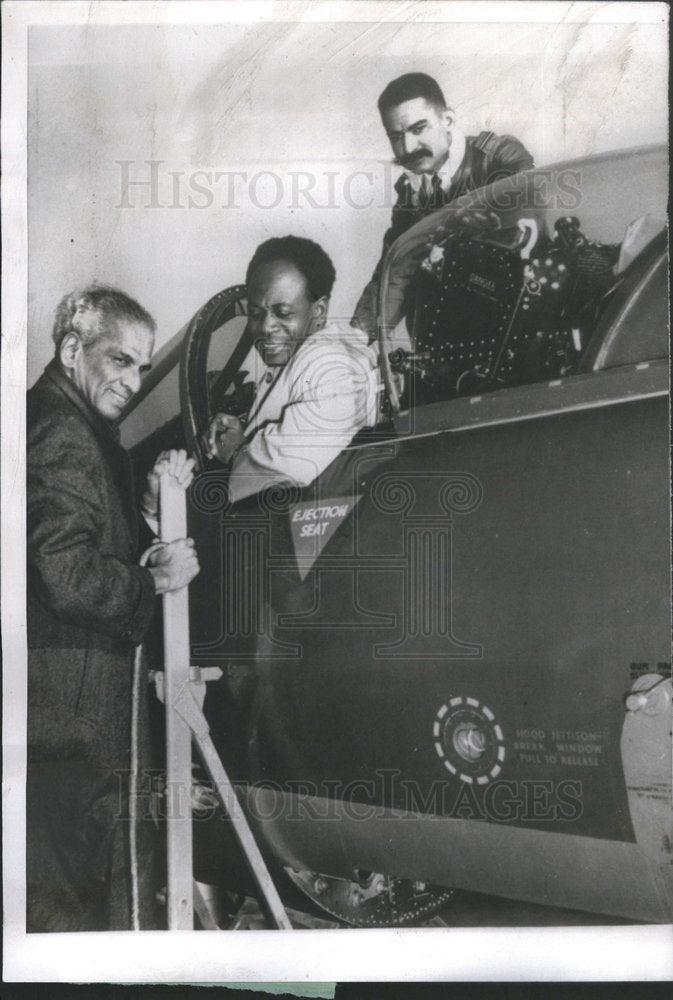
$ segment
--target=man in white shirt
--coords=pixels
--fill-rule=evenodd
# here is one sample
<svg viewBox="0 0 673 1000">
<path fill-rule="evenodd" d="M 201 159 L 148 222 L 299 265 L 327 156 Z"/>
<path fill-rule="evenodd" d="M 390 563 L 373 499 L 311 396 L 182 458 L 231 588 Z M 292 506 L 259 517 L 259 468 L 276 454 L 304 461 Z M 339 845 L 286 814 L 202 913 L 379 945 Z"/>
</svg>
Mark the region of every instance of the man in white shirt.
<svg viewBox="0 0 673 1000">
<path fill-rule="evenodd" d="M 336 275 L 331 260 L 320 246 L 307 239 L 290 236 L 265 241 L 256 251 L 247 269 L 248 323 L 267 370 L 259 383 L 245 423 L 233 416 L 218 413 L 211 423 L 208 436 L 209 454 L 230 465 L 229 495 L 233 503 L 279 482 L 305 487 L 315 480 L 350 442 L 359 429 L 375 424 L 378 381 L 377 354 L 360 329 L 327 322 L 328 302 Z"/>
<path fill-rule="evenodd" d="M 384 235 L 382 254 L 372 277 L 358 301 L 352 324 L 367 331 L 371 339 L 375 334 L 378 284 L 387 251 L 399 236 L 431 212 L 448 204 L 464 194 L 502 178 L 533 167 L 533 158 L 516 138 L 485 131 L 476 136 L 466 136 L 455 126 L 455 114 L 447 105 L 441 89 L 433 78 L 423 73 L 408 73 L 394 80 L 383 90 L 378 102 L 378 108 L 395 157 L 395 163 L 406 169 L 395 184 L 397 199 L 392 211 L 391 225 Z"/>
</svg>

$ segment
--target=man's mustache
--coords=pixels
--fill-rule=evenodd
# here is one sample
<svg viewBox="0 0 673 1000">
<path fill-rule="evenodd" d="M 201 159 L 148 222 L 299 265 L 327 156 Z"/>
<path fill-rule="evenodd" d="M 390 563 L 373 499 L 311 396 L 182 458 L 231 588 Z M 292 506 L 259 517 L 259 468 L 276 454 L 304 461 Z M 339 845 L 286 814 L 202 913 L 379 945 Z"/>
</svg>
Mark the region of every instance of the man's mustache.
<svg viewBox="0 0 673 1000">
<path fill-rule="evenodd" d="M 421 160 L 432 155 L 431 151 L 422 147 L 403 157 L 396 157 L 395 162 L 399 165 L 405 167 L 410 167 Z"/>
</svg>

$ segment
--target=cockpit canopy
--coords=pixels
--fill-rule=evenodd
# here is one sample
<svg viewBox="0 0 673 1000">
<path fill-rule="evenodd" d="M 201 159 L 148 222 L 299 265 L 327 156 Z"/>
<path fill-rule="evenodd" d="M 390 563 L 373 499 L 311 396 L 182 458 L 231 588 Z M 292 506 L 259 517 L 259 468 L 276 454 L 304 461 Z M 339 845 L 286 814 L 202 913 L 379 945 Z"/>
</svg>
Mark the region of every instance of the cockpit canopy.
<svg viewBox="0 0 673 1000">
<path fill-rule="evenodd" d="M 474 396 L 514 386 L 557 379 L 584 372 L 664 357 L 667 353 L 666 217 L 665 150 L 657 148 L 600 157 L 509 177 L 470 194 L 425 218 L 396 241 L 386 259 L 379 291 L 378 328 L 382 368 L 393 414 L 463 396 Z M 634 330 L 634 301 L 640 302 Z"/>
</svg>

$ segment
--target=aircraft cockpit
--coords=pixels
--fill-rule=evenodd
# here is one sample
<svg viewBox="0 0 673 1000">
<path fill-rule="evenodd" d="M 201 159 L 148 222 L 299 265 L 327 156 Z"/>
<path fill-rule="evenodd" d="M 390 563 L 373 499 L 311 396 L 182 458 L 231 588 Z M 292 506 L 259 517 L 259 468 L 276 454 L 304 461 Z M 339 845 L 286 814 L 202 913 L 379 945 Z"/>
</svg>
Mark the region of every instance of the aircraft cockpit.
<svg viewBox="0 0 673 1000">
<path fill-rule="evenodd" d="M 192 664 L 221 667 L 223 679 L 208 686 L 205 709 L 217 749 L 233 776 L 264 853 L 295 890 L 344 924 L 377 926 L 426 920 L 460 890 L 646 921 L 670 921 L 670 669 L 666 149 L 652 147 L 583 160 L 507 178 L 435 212 L 399 238 L 386 258 L 380 289 L 377 330 L 382 389 L 379 424 L 361 434 L 307 489 L 273 489 L 231 507 L 226 498 L 226 471 L 208 461 L 202 440 L 210 420 L 220 407 L 243 413 L 261 371 L 246 325 L 246 293 L 242 284 L 215 294 L 159 358 L 122 431 L 143 465 L 163 447 L 188 445 L 202 466 L 190 493 L 190 523 L 203 569 L 190 588 Z M 238 876 L 225 858 L 218 873 L 211 871 L 226 823 L 199 825 L 203 879 L 233 886 Z"/>
<path fill-rule="evenodd" d="M 644 190 L 639 183 L 632 207 L 621 201 L 618 216 L 591 203 L 591 173 L 597 166 L 583 164 L 580 172 L 568 165 L 509 177 L 461 199 L 428 217 L 399 239 L 389 254 L 380 288 L 378 315 L 381 360 L 388 395 L 398 428 L 426 426 L 427 420 L 409 422 L 409 411 L 469 396 L 474 408 L 485 394 L 537 383 L 548 383 L 606 368 L 667 357 L 666 312 L 666 224 L 661 202 L 652 197 L 648 211 L 642 212 Z M 640 323 L 636 332 L 627 321 L 634 295 L 651 311 L 651 322 Z M 647 151 L 639 157 L 646 186 L 648 169 L 655 169 L 657 155 Z M 567 185 L 581 176 L 582 196 L 571 197 Z M 609 200 L 614 189 L 609 182 L 600 189 L 600 200 Z M 601 169 L 620 170 L 617 157 L 613 163 L 601 162 Z"/>
<path fill-rule="evenodd" d="M 512 176 L 464 197 L 414 226 L 392 246 L 380 281 L 377 324 L 381 387 L 377 427 L 359 434 L 356 444 L 430 428 L 452 426 L 466 417 L 471 424 L 478 413 L 511 408 L 501 390 L 552 384 L 596 371 L 667 357 L 667 251 L 665 197 L 659 181 L 662 151 L 647 148 L 636 154 L 638 183 L 625 184 L 625 163 L 634 163 L 634 153 L 611 155 Z M 169 446 L 183 439 L 205 468 L 204 434 L 213 413 L 246 414 L 256 384 L 265 377 L 265 367 L 246 328 L 246 291 L 242 284 L 218 292 L 195 315 L 157 365 L 123 424 L 125 439 L 136 445 L 153 405 L 178 396 L 183 418 L 153 435 L 151 447 L 162 440 Z M 445 405 L 461 399 L 471 399 L 470 409 Z M 484 398 L 497 392 L 496 402 Z"/>
</svg>

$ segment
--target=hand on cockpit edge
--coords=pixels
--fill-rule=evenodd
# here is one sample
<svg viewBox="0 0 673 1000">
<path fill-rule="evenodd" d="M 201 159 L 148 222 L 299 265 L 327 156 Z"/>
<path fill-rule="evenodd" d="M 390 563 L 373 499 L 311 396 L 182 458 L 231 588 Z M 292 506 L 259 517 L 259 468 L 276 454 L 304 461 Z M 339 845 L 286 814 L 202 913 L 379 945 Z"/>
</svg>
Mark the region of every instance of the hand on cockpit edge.
<svg viewBox="0 0 673 1000">
<path fill-rule="evenodd" d="M 211 421 L 208 431 L 206 444 L 209 458 L 218 458 L 224 464 L 229 463 L 237 449 L 244 443 L 245 439 L 242 423 L 236 416 L 219 413 Z"/>
</svg>

